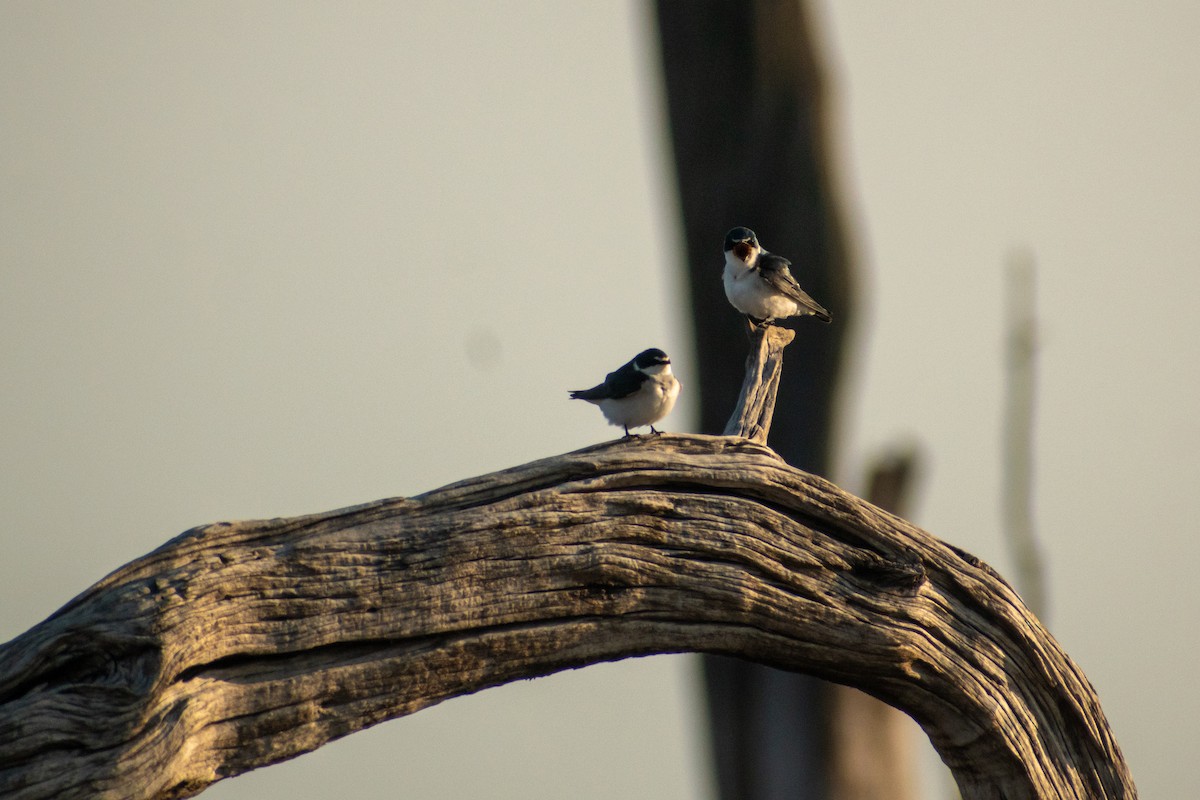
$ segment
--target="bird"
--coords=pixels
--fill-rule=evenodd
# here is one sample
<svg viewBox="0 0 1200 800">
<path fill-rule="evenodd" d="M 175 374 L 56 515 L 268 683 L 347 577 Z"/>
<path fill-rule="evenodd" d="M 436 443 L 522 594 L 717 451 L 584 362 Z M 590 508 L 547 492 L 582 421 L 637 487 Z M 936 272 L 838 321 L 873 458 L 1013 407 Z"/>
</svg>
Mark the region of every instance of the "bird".
<svg viewBox="0 0 1200 800">
<path fill-rule="evenodd" d="M 652 435 L 661 433 L 653 425 L 673 410 L 681 385 L 672 373 L 670 357 L 663 351 L 654 347 L 643 351 L 616 370 L 607 374 L 603 382 L 589 389 L 569 391 L 570 399 L 580 399 L 597 405 L 610 424 L 623 427 L 627 438 L 631 436 L 630 429 L 649 425 Z"/>
<path fill-rule="evenodd" d="M 769 252 L 762 248 L 754 232 L 746 227 L 734 227 L 726 235 L 724 246 L 725 265 L 722 278 L 727 298 L 736 309 L 747 316 L 752 328 L 773 324 L 778 319 L 790 317 L 812 315 L 827 323 L 831 322 L 831 315 L 801 288 L 791 273 L 791 262 L 783 257 Z"/>
</svg>

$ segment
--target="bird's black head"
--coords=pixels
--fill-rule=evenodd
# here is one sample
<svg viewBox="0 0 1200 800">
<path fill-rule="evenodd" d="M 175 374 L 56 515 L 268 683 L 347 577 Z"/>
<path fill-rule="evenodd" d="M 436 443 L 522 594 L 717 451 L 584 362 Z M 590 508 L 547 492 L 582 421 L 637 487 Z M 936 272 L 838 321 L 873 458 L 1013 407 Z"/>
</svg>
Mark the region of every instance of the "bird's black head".
<svg viewBox="0 0 1200 800">
<path fill-rule="evenodd" d="M 754 232 L 748 228 L 742 227 L 733 227 L 727 234 L 725 238 L 724 251 L 731 251 L 738 243 L 745 243 L 750 245 L 755 248 L 759 247 L 758 241 Z"/>
<path fill-rule="evenodd" d="M 655 348 L 651 348 L 643 351 L 636 356 L 633 363 L 636 368 L 640 370 L 645 370 L 656 365 L 670 364 L 670 359 L 664 351 Z"/>
</svg>

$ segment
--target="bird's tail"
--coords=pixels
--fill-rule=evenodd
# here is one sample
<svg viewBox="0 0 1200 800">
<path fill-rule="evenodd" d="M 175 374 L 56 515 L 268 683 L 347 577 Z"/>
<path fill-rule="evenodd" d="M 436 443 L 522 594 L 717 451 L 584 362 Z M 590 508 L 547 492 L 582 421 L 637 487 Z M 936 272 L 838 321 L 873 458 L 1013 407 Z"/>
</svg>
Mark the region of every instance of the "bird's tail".
<svg viewBox="0 0 1200 800">
<path fill-rule="evenodd" d="M 830 323 L 833 319 L 827 310 L 805 293 L 801 292 L 801 305 L 803 309 L 824 323 Z"/>
</svg>

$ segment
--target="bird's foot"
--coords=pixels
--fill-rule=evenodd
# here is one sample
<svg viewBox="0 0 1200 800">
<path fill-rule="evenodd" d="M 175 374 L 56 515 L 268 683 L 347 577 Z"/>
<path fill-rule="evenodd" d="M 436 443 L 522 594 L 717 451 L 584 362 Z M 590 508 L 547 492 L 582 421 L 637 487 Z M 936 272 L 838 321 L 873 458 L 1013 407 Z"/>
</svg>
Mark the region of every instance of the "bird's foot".
<svg viewBox="0 0 1200 800">
<path fill-rule="evenodd" d="M 662 435 L 662 432 L 658 430 L 651 424 L 650 429 L 651 435 L 659 436 Z"/>
<path fill-rule="evenodd" d="M 753 338 L 755 334 L 767 328 L 776 324 L 775 318 L 758 319 L 746 314 L 746 320 L 748 327 L 748 337 Z"/>
</svg>

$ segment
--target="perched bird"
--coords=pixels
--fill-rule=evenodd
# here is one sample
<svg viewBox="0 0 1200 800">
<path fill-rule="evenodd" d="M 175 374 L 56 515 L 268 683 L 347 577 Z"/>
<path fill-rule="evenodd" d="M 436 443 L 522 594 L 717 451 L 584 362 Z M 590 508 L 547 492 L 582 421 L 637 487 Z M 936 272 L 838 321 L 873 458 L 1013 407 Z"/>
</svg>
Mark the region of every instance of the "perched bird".
<svg viewBox="0 0 1200 800">
<path fill-rule="evenodd" d="M 661 350 L 652 348 L 639 353 L 634 359 L 607 375 L 603 383 L 586 390 L 570 391 L 570 398 L 585 400 L 598 406 L 610 424 L 624 427 L 626 437 L 630 436 L 630 427 L 649 426 L 652 434 L 660 433 L 652 425 L 672 411 L 681 386 L 672 373 L 669 356 Z"/>
<path fill-rule="evenodd" d="M 750 318 L 752 326 L 771 324 L 777 319 L 798 316 L 813 315 L 825 323 L 831 322 L 831 315 L 801 288 L 790 272 L 791 262 L 780 256 L 770 253 L 761 247 L 754 232 L 744 227 L 735 227 L 728 232 L 724 245 L 725 264 L 723 274 L 723 282 L 727 298 L 736 309 Z"/>
</svg>

